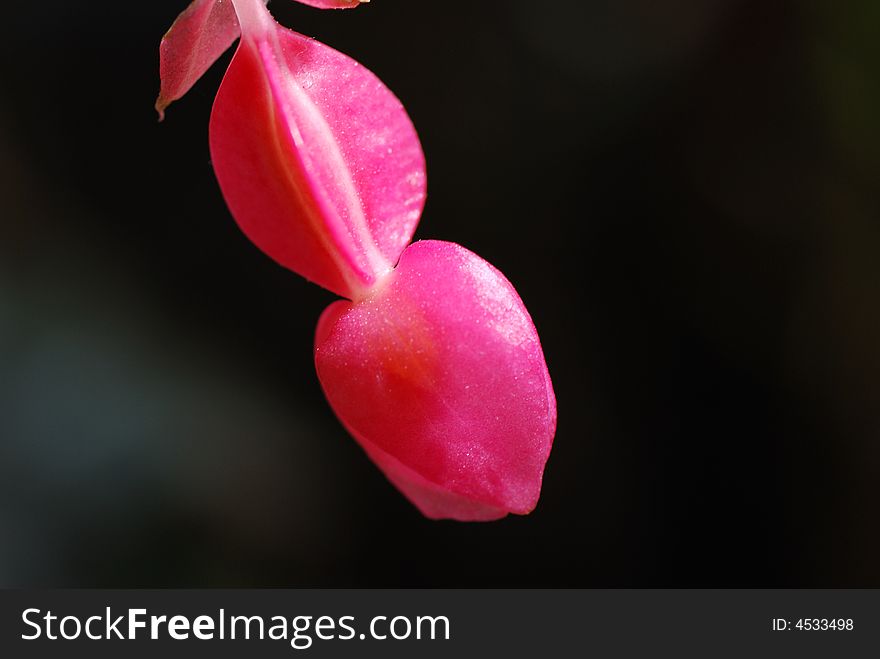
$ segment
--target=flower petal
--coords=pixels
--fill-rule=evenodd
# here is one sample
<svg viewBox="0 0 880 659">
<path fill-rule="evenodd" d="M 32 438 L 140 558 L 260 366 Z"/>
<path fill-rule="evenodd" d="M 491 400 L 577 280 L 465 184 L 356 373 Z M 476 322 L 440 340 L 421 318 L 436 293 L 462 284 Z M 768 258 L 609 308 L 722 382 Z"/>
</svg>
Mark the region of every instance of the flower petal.
<svg viewBox="0 0 880 659">
<path fill-rule="evenodd" d="M 216 97 L 210 124 L 210 142 L 213 165 L 227 204 L 245 234 L 272 259 L 344 297 L 359 298 L 391 269 L 412 236 L 424 205 L 426 184 L 424 158 L 417 135 L 400 101 L 367 69 L 329 47 L 280 26 L 246 6 L 247 15 L 240 20 L 248 27 Z"/>
<path fill-rule="evenodd" d="M 296 0 L 296 1 L 306 5 L 322 9 L 339 9 L 352 8 L 356 7 L 361 3 L 369 2 L 369 0 Z"/>
<path fill-rule="evenodd" d="M 340 301 L 326 309 L 317 329 L 315 351 L 317 372 L 328 399 L 338 416 L 388 478 L 428 517 L 467 520 L 487 520 L 530 512 L 538 502 L 544 466 L 550 451 L 556 424 L 555 398 L 536 330 L 516 291 L 503 275 L 481 258 L 454 243 L 421 240 L 405 250 L 396 269 L 372 295 L 356 303 Z"/>
<path fill-rule="evenodd" d="M 161 84 L 160 93 L 155 105 L 161 120 L 164 116 L 164 111 L 170 103 L 182 97 L 207 70 L 232 44 L 239 35 L 239 24 L 231 0 L 194 0 L 178 17 L 163 38 L 160 45 L 160 74 Z"/>
</svg>

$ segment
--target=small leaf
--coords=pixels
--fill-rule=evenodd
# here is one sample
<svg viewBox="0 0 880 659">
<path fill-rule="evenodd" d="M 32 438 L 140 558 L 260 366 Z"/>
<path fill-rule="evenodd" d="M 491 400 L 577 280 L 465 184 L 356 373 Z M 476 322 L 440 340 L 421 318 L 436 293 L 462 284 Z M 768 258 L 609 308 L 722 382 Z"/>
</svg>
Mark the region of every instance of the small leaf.
<svg viewBox="0 0 880 659">
<path fill-rule="evenodd" d="M 422 240 L 405 249 L 399 264 L 374 294 L 356 303 L 336 302 L 323 313 L 316 334 L 315 357 L 318 377 L 336 414 L 389 479 L 428 517 L 491 521 L 510 513 L 528 514 L 538 502 L 544 466 L 551 448 L 556 422 L 555 398 L 536 330 L 516 291 L 503 275 L 481 258 L 454 243 Z"/>
<path fill-rule="evenodd" d="M 161 121 L 164 117 L 164 111 L 170 103 L 182 97 L 207 70 L 232 44 L 240 33 L 239 24 L 231 0 L 194 0 L 178 17 L 163 38 L 160 45 L 160 69 L 161 89 L 155 106 Z"/>
</svg>

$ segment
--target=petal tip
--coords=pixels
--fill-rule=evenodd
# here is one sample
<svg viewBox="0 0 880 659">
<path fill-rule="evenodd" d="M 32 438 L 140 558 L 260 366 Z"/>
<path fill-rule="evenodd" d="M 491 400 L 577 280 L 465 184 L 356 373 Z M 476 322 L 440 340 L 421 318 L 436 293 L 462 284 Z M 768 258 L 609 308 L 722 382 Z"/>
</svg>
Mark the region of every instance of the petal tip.
<svg viewBox="0 0 880 659">
<path fill-rule="evenodd" d="M 154 105 L 154 107 L 158 115 L 158 120 L 160 123 L 164 121 L 165 117 L 165 109 L 170 105 L 171 101 L 164 98 L 161 92 Z"/>
</svg>

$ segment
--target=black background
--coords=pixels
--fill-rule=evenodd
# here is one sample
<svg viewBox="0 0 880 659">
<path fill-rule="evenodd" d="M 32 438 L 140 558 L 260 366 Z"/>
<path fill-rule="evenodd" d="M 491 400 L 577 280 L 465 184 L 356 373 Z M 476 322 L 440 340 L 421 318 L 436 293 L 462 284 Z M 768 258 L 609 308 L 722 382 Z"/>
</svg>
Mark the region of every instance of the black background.
<svg viewBox="0 0 880 659">
<path fill-rule="evenodd" d="M 458 241 L 499 267 L 517 287 L 538 326 L 558 398 L 559 429 L 535 513 L 483 525 L 425 521 L 385 480 L 332 416 L 313 372 L 311 345 L 315 321 L 333 296 L 275 265 L 244 238 L 225 209 L 210 166 L 206 136 L 210 105 L 229 55 L 157 124 L 152 106 L 158 87 L 157 42 L 184 5 L 183 1 L 20 2 L 5 11 L 0 67 L 0 584 L 27 586 L 880 586 L 880 257 L 880 38 L 880 5 L 875 2 L 676 0 L 438 2 L 378 0 L 351 12 L 322 12 L 281 0 L 270 5 L 279 21 L 351 55 L 376 72 L 403 101 L 419 131 L 428 160 L 429 200 L 416 237 Z"/>
</svg>

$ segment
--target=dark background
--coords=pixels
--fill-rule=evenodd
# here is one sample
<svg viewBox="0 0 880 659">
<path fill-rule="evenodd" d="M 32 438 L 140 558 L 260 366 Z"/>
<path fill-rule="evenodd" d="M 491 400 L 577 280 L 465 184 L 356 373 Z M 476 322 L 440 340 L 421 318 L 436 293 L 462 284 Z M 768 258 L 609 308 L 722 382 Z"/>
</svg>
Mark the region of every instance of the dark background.
<svg viewBox="0 0 880 659">
<path fill-rule="evenodd" d="M 20 2 L 5 10 L 0 71 L 0 585 L 33 586 L 880 586 L 880 37 L 880 2 L 724 0 L 480 1 L 377 0 L 352 12 L 322 12 L 280 0 L 271 5 L 280 22 L 350 54 L 376 72 L 404 102 L 421 136 L 428 161 L 429 200 L 416 237 L 458 241 L 499 267 L 517 287 L 539 329 L 558 398 L 559 429 L 535 513 L 484 525 L 427 521 L 385 481 L 329 411 L 313 371 L 311 345 L 315 321 L 333 296 L 275 265 L 241 235 L 223 203 L 208 160 L 207 129 L 210 106 L 229 55 L 157 124 L 152 106 L 158 87 L 157 45 L 184 1 Z"/>
</svg>

